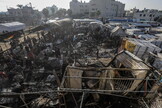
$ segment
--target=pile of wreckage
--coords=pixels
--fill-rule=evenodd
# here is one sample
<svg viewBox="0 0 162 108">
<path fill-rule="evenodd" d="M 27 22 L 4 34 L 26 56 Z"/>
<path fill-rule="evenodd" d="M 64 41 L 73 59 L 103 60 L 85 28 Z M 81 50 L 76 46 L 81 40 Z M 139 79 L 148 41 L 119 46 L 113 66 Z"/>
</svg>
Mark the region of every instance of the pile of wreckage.
<svg viewBox="0 0 162 108">
<path fill-rule="evenodd" d="M 158 47 L 158 42 L 138 39 L 133 36 L 128 35 L 122 27 L 118 26 L 111 28 L 112 27 L 97 20 L 83 19 L 77 19 L 73 20 L 69 19 L 62 19 L 39 26 L 28 31 L 31 34 L 37 33 L 37 37 L 31 38 L 25 34 L 24 41 L 20 43 L 17 39 L 11 41 L 11 48 L 0 53 L 1 60 L 0 67 L 1 70 L 0 75 L 1 90 L 0 97 L 0 107 L 9 108 L 84 108 L 158 108 L 157 106 L 162 105 L 159 101 L 160 97 L 162 80 L 161 77 L 161 64 L 162 58 L 160 55 L 161 47 Z"/>
</svg>

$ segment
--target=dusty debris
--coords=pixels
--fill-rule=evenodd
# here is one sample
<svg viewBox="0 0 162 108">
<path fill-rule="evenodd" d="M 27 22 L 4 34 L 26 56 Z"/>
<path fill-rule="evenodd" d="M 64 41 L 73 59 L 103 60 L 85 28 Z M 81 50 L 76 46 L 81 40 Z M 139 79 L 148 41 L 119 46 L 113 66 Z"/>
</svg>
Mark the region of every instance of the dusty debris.
<svg viewBox="0 0 162 108">
<path fill-rule="evenodd" d="M 146 102 L 149 106 L 150 102 L 148 100 L 156 98 L 157 90 L 159 90 L 161 85 L 161 73 L 146 63 L 133 53 L 141 45 L 142 48 L 147 46 L 146 50 L 143 51 L 142 56 L 148 51 L 150 43 L 144 45 L 143 41 L 139 41 L 136 47 L 130 48 L 133 42 L 137 43 L 135 39 L 129 39 L 132 43 L 128 45 L 129 41 L 121 48 L 129 51 L 123 51 L 118 47 L 123 46 L 122 39 L 126 32 L 120 27 L 117 27 L 113 30 L 95 20 L 79 20 L 63 19 L 34 28 L 29 31 L 33 37 L 25 34 L 23 38 L 10 41 L 11 48 L 5 51 L 1 51 L 0 56 L 1 63 L 0 64 L 0 76 L 1 84 L 0 105 L 15 108 L 21 107 L 28 108 L 46 108 L 53 107 L 77 108 L 75 107 L 86 108 L 120 108 L 124 103 L 124 108 L 138 108 L 146 108 L 142 104 Z M 162 50 L 154 45 L 155 50 L 159 52 Z M 144 98 L 145 102 L 141 100 Z"/>
</svg>

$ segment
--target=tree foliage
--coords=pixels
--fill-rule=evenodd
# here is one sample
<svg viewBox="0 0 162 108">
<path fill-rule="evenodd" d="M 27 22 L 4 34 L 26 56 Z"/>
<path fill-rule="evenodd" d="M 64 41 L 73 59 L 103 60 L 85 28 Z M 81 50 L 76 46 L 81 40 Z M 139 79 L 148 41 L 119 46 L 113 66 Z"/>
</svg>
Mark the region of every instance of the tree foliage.
<svg viewBox="0 0 162 108">
<path fill-rule="evenodd" d="M 99 17 L 101 13 L 99 10 L 96 12 L 97 17 Z"/>
<path fill-rule="evenodd" d="M 90 14 L 90 17 L 99 17 L 101 13 L 99 10 L 95 12 L 91 12 Z"/>
<path fill-rule="evenodd" d="M 56 10 L 54 10 L 56 9 L 52 7 L 51 9 L 52 13 L 53 17 L 54 15 Z"/>
<path fill-rule="evenodd" d="M 66 17 L 65 16 L 67 12 L 66 9 L 60 9 L 56 12 L 56 16 L 60 18 L 62 17 Z"/>
<path fill-rule="evenodd" d="M 48 9 L 44 8 L 42 11 L 43 15 L 47 18 L 49 17 L 49 13 Z"/>
<path fill-rule="evenodd" d="M 68 9 L 67 12 L 68 16 L 71 17 L 72 15 L 72 10 Z"/>
</svg>

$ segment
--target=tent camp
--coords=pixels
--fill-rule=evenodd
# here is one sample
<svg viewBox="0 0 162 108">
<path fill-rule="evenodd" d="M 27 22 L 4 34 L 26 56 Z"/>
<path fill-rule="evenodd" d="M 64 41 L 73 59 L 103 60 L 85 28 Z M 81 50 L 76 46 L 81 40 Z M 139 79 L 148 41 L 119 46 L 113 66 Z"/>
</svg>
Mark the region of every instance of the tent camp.
<svg viewBox="0 0 162 108">
<path fill-rule="evenodd" d="M 25 28 L 25 24 L 24 23 L 16 22 L 12 22 L 10 23 L 1 23 L 0 26 L 0 34 L 11 32 L 16 31 L 24 30 Z"/>
</svg>

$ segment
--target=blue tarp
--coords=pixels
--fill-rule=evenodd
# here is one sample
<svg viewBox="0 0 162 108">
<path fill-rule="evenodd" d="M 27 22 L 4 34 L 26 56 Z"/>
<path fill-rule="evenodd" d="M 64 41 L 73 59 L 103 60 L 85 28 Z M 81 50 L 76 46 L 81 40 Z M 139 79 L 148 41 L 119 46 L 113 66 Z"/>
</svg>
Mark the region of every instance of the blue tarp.
<svg viewBox="0 0 162 108">
<path fill-rule="evenodd" d="M 120 22 L 133 22 L 133 19 L 109 19 L 109 21 Z"/>
</svg>

